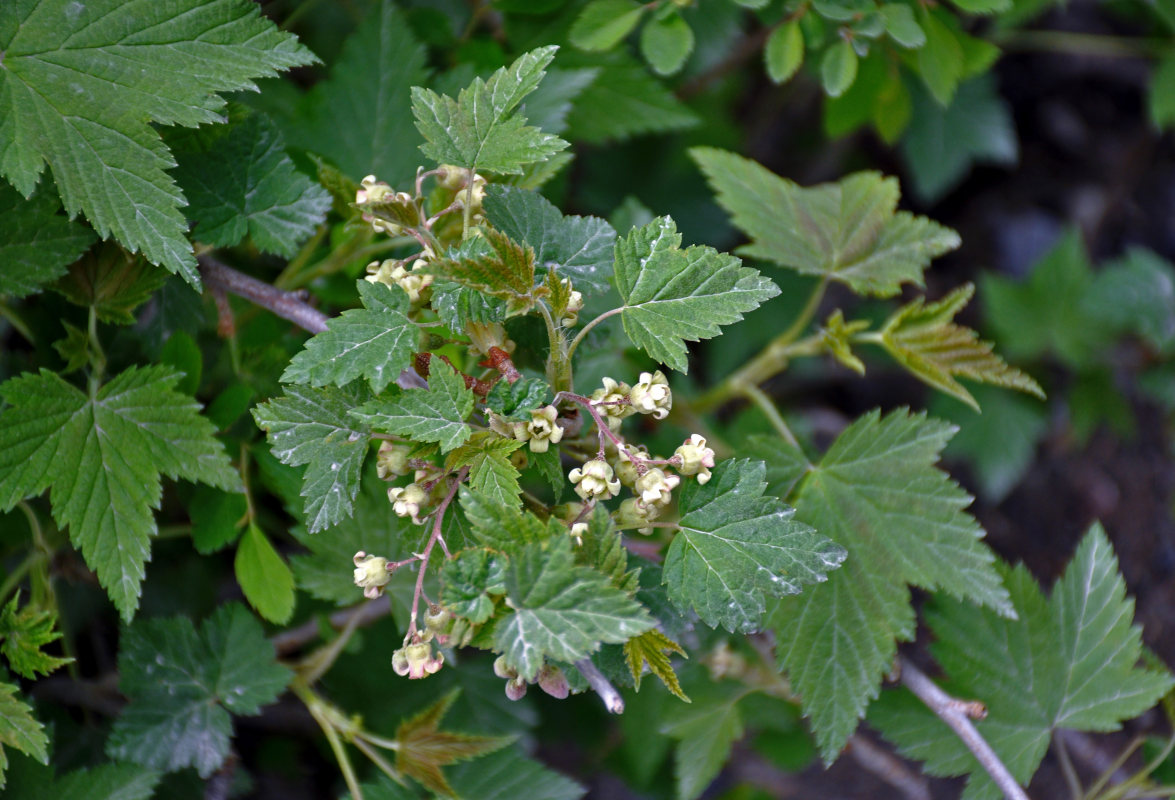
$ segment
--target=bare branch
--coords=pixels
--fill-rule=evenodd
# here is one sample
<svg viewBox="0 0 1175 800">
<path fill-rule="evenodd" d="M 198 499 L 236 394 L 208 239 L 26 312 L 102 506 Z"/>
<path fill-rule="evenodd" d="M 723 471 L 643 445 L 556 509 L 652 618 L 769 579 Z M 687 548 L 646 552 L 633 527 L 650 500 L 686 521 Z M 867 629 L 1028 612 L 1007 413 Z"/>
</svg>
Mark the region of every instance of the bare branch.
<svg viewBox="0 0 1175 800">
<path fill-rule="evenodd" d="M 618 691 L 598 669 L 588 657 L 575 662 L 574 665 L 588 682 L 591 687 L 600 697 L 608 711 L 615 714 L 623 713 L 625 706 L 624 700 Z"/>
<path fill-rule="evenodd" d="M 201 277 L 208 286 L 215 291 L 227 292 L 243 297 L 312 333 L 318 333 L 326 330 L 327 316 L 304 301 L 299 293 L 283 291 L 232 268 L 204 254 L 198 258 Z"/>
<path fill-rule="evenodd" d="M 899 791 L 909 800 L 931 800 L 931 794 L 925 779 L 913 773 L 901 760 L 858 733 L 850 739 L 847 753 L 864 769 Z"/>
<path fill-rule="evenodd" d="M 368 601 L 360 605 L 335 612 L 328 619 L 332 628 L 340 630 L 348 625 L 352 618 L 358 618 L 356 624 L 362 627 L 390 614 L 391 609 L 387 597 Z M 321 636 L 321 629 L 316 619 L 311 619 L 305 623 L 275 636 L 270 639 L 280 657 L 287 656 L 297 651 Z"/>
<path fill-rule="evenodd" d="M 900 658 L 899 663 L 901 681 L 934 713 L 952 729 L 992 778 L 1008 800 L 1029 800 L 1028 796 L 1000 759 L 971 722 L 983 705 L 974 702 L 962 701 L 948 695 L 906 658 Z"/>
</svg>

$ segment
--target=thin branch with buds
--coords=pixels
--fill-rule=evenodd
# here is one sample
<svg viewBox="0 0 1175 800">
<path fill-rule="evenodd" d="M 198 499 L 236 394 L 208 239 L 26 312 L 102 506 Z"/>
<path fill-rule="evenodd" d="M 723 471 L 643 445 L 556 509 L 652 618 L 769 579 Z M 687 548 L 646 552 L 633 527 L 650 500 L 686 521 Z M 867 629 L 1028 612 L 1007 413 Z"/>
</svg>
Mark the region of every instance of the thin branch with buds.
<svg viewBox="0 0 1175 800">
<path fill-rule="evenodd" d="M 1029 800 L 1028 796 L 999 757 L 974 726 L 972 719 L 982 719 L 987 713 L 981 702 L 960 700 L 947 694 L 907 659 L 901 658 L 899 662 L 900 680 L 914 694 L 937 716 L 951 728 L 989 774 L 1008 800 Z"/>
<path fill-rule="evenodd" d="M 424 550 L 420 556 L 420 564 L 411 607 L 411 616 L 405 642 L 412 640 L 417 631 L 417 620 L 420 600 L 423 594 L 423 585 L 432 551 L 435 545 L 441 541 L 443 551 L 448 552 L 443 542 L 441 531 L 445 514 L 449 506 L 456 495 L 459 485 L 464 481 L 468 471 L 468 467 L 463 467 L 457 474 L 452 482 L 446 495 L 439 505 L 435 513 L 431 534 Z"/>
</svg>

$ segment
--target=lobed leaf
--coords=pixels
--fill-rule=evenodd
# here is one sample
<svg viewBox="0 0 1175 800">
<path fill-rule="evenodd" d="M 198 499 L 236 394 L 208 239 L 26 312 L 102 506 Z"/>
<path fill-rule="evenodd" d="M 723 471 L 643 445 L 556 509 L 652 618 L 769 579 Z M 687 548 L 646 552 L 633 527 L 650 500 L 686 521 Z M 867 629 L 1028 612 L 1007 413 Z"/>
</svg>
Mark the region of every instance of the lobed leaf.
<svg viewBox="0 0 1175 800">
<path fill-rule="evenodd" d="M 774 174 L 757 163 L 725 151 L 709 148 L 692 148 L 690 154 L 700 166 L 717 195 L 718 202 L 732 217 L 733 223 L 750 237 L 752 242 L 739 248 L 738 253 L 770 261 L 800 272 L 843 282 L 857 293 L 887 297 L 897 294 L 904 282 L 923 286 L 922 273 L 932 259 L 960 246 L 958 234 L 932 221 L 895 209 L 900 195 L 897 180 L 872 172 L 855 173 L 838 182 L 805 188 Z"/>
<path fill-rule="evenodd" d="M 949 690 L 984 701 L 988 716 L 975 725 L 1018 780 L 1026 784 L 1044 757 L 1054 729 L 1109 731 L 1152 706 L 1175 685 L 1167 671 L 1138 666 L 1142 652 L 1141 629 L 1132 623 L 1134 604 L 1128 597 L 1112 548 L 1100 525 L 1094 523 L 1047 601 L 1024 566 L 1004 571 L 1019 619 L 1009 618 L 947 598 L 937 598 L 926 618 L 937 639 L 931 650 L 950 677 Z M 870 712 L 869 720 L 907 756 L 926 761 L 925 770 L 934 775 L 969 775 L 964 798 L 994 800 L 1002 795 L 968 750 L 922 705 L 908 702 L 905 692 L 887 691 Z"/>
<path fill-rule="evenodd" d="M 719 326 L 741 321 L 743 315 L 779 293 L 778 287 L 755 270 L 741 266 L 738 259 L 703 245 L 680 249 L 681 237 L 670 217 L 662 217 L 632 231 L 616 243 L 614 281 L 622 300 L 621 316 L 625 331 L 633 343 L 653 358 L 680 372 L 688 372 L 685 342 L 711 338 L 722 333 Z"/>
<path fill-rule="evenodd" d="M 805 583 L 821 582 L 845 560 L 846 549 L 793 518 L 795 511 L 778 499 L 763 495 L 766 487 L 764 463 L 745 461 L 724 461 L 713 472 L 711 480 L 704 485 L 689 481 L 680 494 L 678 529 L 664 558 L 663 581 L 674 604 L 682 609 L 692 608 L 707 625 L 746 632 L 759 630 L 767 598 L 799 593 Z"/>
<path fill-rule="evenodd" d="M 106 749 L 109 756 L 167 772 L 192 766 L 206 779 L 219 767 L 228 753 L 232 727 L 230 714 L 255 715 L 282 692 L 292 678 L 290 671 L 277 663 L 273 647 L 266 639 L 260 625 L 243 606 L 235 603 L 221 606 L 197 629 L 189 619 L 181 617 L 140 621 L 124 630 L 119 655 L 120 689 L 131 701 L 114 724 Z"/>
<path fill-rule="evenodd" d="M 407 296 L 399 287 L 388 287 L 382 283 L 362 280 L 356 283 L 364 308 L 348 310 L 327 322 L 327 330 L 310 338 L 302 351 L 295 355 L 281 377 L 281 382 L 324 386 L 331 384 L 341 387 L 361 377 L 366 379 L 374 392 L 378 393 L 399 377 L 401 371 L 411 365 L 413 353 L 419 348 L 420 332 L 406 315 L 409 304 Z"/>
<path fill-rule="evenodd" d="M 90 395 L 84 393 L 49 371 L 23 375 L 0 384 L 0 395 L 10 406 L 0 416 L 0 508 L 9 509 L 22 499 L 50 489 L 51 512 L 58 525 L 69 528 L 70 536 L 126 621 L 134 615 L 156 525 L 150 510 L 161 502 L 160 474 L 201 482 L 227 490 L 239 490 L 240 481 L 210 423 L 198 414 L 199 404 L 174 390 L 180 375 L 164 367 L 130 368 Z"/>
<path fill-rule="evenodd" d="M 478 77 L 454 99 L 418 86 L 412 87 L 412 110 L 419 130 L 426 140 L 421 149 L 425 155 L 439 163 L 498 173 L 519 174 L 526 165 L 546 159 L 569 146 L 561 138 L 527 125 L 525 117 L 514 113 L 523 99 L 537 88 L 555 54 L 557 47 L 549 46 L 526 53 L 511 64 L 498 70 L 485 81 Z"/>
<path fill-rule="evenodd" d="M 356 421 L 349 413 L 367 395 L 355 389 L 319 388 L 293 385 L 285 388 L 283 395 L 256 406 L 252 412 L 256 425 L 266 432 L 273 454 L 284 464 L 307 467 L 302 479 L 301 495 L 306 499 L 302 511 L 311 534 L 323 530 L 351 516 L 354 500 L 359 490 L 362 465 L 367 453 L 371 428 Z"/>
<path fill-rule="evenodd" d="M 167 171 L 175 162 L 151 124 L 194 126 L 216 122 L 224 102 L 217 93 L 255 88 L 253 81 L 317 59 L 291 35 L 278 30 L 253 4 L 242 0 L 179 0 L 165 4 L 149 0 L 96 0 L 79 6 L 67 0 L 22 0 L 0 4 L 0 52 L 4 53 L 4 69 L 0 71 L 0 143 L 0 173 L 26 197 L 30 197 L 47 162 L 68 215 L 84 214 L 103 239 L 112 236 L 129 249 L 184 276 L 193 286 L 201 285 L 180 208 L 186 201 Z"/>
<path fill-rule="evenodd" d="M 883 417 L 877 410 L 849 425 L 804 479 L 795 495 L 796 519 L 817 529 L 848 550 L 848 563 L 822 586 L 776 604 L 767 618 L 777 637 L 780 661 L 800 695 L 825 760 L 832 761 L 854 729 L 891 665 L 897 641 L 912 638 L 915 629 L 908 584 L 945 592 L 1012 617 L 1015 612 L 993 563 L 996 558 L 980 541 L 984 531 L 965 510 L 972 498 L 934 465 L 954 430 L 947 424 L 899 409 Z"/>
<path fill-rule="evenodd" d="M 40 291 L 43 286 L 64 274 L 68 265 L 82 255 L 95 239 L 92 231 L 58 213 L 60 205 L 48 191 L 40 191 L 26 201 L 15 188 L 5 184 L 0 184 L 0 262 L 5 266 L 0 272 L 0 294 L 21 297 Z"/>
<path fill-rule="evenodd" d="M 442 452 L 448 452 L 467 440 L 472 432 L 465 420 L 473 410 L 474 396 L 456 370 L 436 358 L 430 372 L 428 389 L 392 390 L 390 395 L 372 400 L 348 412 L 352 418 L 376 431 L 408 437 L 418 442 L 434 442 L 440 445 Z"/>
</svg>

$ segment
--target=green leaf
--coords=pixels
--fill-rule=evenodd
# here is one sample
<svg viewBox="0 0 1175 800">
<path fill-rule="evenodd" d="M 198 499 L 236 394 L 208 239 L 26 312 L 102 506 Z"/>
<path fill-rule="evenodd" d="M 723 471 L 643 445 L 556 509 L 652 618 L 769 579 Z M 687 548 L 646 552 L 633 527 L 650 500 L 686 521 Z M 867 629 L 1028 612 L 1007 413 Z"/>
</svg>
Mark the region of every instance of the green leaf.
<svg viewBox="0 0 1175 800">
<path fill-rule="evenodd" d="M 976 163 L 1014 165 L 1018 158 L 1018 140 L 1009 109 L 998 93 L 993 76 L 985 75 L 961 84 L 949 107 L 943 108 L 923 91 L 914 91 L 911 122 L 902 141 L 902 154 L 909 169 L 915 192 L 927 202 L 936 201 L 959 183 Z"/>
<path fill-rule="evenodd" d="M 532 300 L 531 294 L 535 280 L 535 253 L 530 246 L 518 244 L 504 232 L 491 228 L 482 228 L 478 242 L 457 249 L 430 264 L 429 269 L 439 277 L 487 295 L 507 301 L 507 313 L 517 313 L 530 307 Z"/>
<path fill-rule="evenodd" d="M 1147 96 L 1149 113 L 1154 126 L 1161 128 L 1175 126 L 1175 54 L 1160 60 L 1152 76 Z"/>
<path fill-rule="evenodd" d="M 805 454 L 775 434 L 756 434 L 749 437 L 738 449 L 739 455 L 745 455 L 752 459 L 763 461 L 766 469 L 767 493 L 782 498 L 788 497 L 798 482 L 805 476 L 812 466 Z"/>
<path fill-rule="evenodd" d="M 205 778 L 217 770 L 228 753 L 232 728 L 230 714 L 254 715 L 279 696 L 291 680 L 291 672 L 276 662 L 274 650 L 256 619 L 240 603 L 221 606 L 197 629 L 187 617 L 144 619 L 123 630 L 119 653 L 120 689 L 131 701 L 114 724 L 105 750 L 111 758 L 129 761 L 154 769 L 170 771 L 192 766 Z"/>
<path fill-rule="evenodd" d="M 995 557 L 980 541 L 984 531 L 964 510 L 972 499 L 934 465 L 954 430 L 947 424 L 899 409 L 883 417 L 877 410 L 852 423 L 802 482 L 795 503 L 797 520 L 812 526 L 848 549 L 848 561 L 826 583 L 795 598 L 782 599 L 767 617 L 777 636 L 779 657 L 803 703 L 825 761 L 832 761 L 853 731 L 892 663 L 897 641 L 913 638 L 914 622 L 907 584 L 946 592 L 1010 616 L 1015 613 L 993 564 Z"/>
<path fill-rule="evenodd" d="M 1010 10 L 1013 4 L 1013 0 L 952 0 L 953 4 L 963 11 L 974 14 L 987 15 Z"/>
<path fill-rule="evenodd" d="M 178 165 L 173 173 L 190 202 L 185 215 L 194 224 L 193 237 L 201 242 L 220 247 L 236 245 L 248 235 L 259 250 L 290 258 L 323 220 L 331 204 L 331 197 L 320 185 L 297 171 L 286 152 L 283 138 L 267 117 L 254 113 L 218 136 L 204 147 L 178 150 Z"/>
<path fill-rule="evenodd" d="M 152 124 L 194 126 L 216 122 L 224 102 L 216 93 L 254 88 L 253 80 L 316 60 L 292 35 L 278 30 L 253 4 L 242 0 L 185 0 L 163 4 L 146 0 L 100 0 L 76 7 L 68 0 L 25 1 L 0 6 L 0 51 L 5 53 L 0 79 L 0 140 L 10 143 L 0 153 L 0 172 L 26 197 L 31 195 L 46 161 L 69 216 L 82 212 L 104 239 L 112 235 L 133 252 L 141 250 L 150 261 L 182 274 L 195 287 L 200 283 L 182 214 L 183 195 L 165 170 L 175 164 Z"/>
<path fill-rule="evenodd" d="M 57 622 L 57 613 L 50 610 L 42 610 L 30 604 L 18 611 L 20 593 L 19 589 L 0 613 L 0 637 L 3 641 L 1 649 L 12 670 L 26 679 L 35 679 L 38 674 L 47 675 L 75 659 L 55 657 L 42 652 L 41 648 L 61 638 L 63 633 L 54 630 Z"/>
<path fill-rule="evenodd" d="M 1138 666 L 1142 652 L 1141 629 L 1132 623 L 1134 604 L 1128 597 L 1112 548 L 1099 524 L 1094 523 L 1047 601 L 1023 565 L 1005 572 L 1019 619 L 1011 619 L 946 598 L 937 598 L 926 618 L 937 639 L 931 650 L 950 678 L 947 688 L 956 695 L 982 700 L 989 714 L 975 725 L 1020 783 L 1027 783 L 1043 758 L 1054 730 L 1110 731 L 1154 705 L 1175 683 L 1166 671 Z M 967 749 L 923 705 L 907 702 L 908 694 L 888 691 L 870 712 L 869 721 L 898 746 L 903 755 L 926 762 L 925 769 L 931 775 L 970 775 L 963 797 L 973 800 L 1003 796 Z"/>
<path fill-rule="evenodd" d="M 591 51 L 610 50 L 635 28 L 645 10 L 644 6 L 634 0 L 592 0 L 583 9 L 571 27 L 569 33 L 569 41 L 578 48 Z"/>
<path fill-rule="evenodd" d="M 442 767 L 490 753 L 508 744 L 510 739 L 506 737 L 491 737 L 454 733 L 438 730 L 440 722 L 460 691 L 455 690 L 414 716 L 401 722 L 397 729 L 396 737 L 399 747 L 396 751 L 395 767 L 402 773 L 418 781 L 428 789 L 444 796 L 452 796 L 453 792 L 442 771 Z"/>
<path fill-rule="evenodd" d="M 959 377 L 1021 391 L 1044 400 L 1044 392 L 1033 378 L 1017 369 L 1009 366 L 992 351 L 993 345 L 979 339 L 976 331 L 954 324 L 953 319 L 968 303 L 974 292 L 974 285 L 967 283 L 937 301 L 926 306 L 923 298 L 918 298 L 897 310 L 885 323 L 879 333 L 879 344 L 899 363 L 921 381 L 962 401 L 979 411 L 979 406 L 972 395 L 954 378 Z"/>
<path fill-rule="evenodd" d="M 805 49 L 804 41 L 799 21 L 793 20 L 776 27 L 767 40 L 764 51 L 765 66 L 768 76 L 774 83 L 781 84 L 786 82 L 796 73 L 803 61 Z"/>
<path fill-rule="evenodd" d="M 708 148 L 693 148 L 690 152 L 716 192 L 718 203 L 732 215 L 732 221 L 753 240 L 737 250 L 740 254 L 765 259 L 805 274 L 818 275 L 843 282 L 858 293 L 887 297 L 897 294 L 904 282 L 923 286 L 922 274 L 932 259 L 958 247 L 961 241 L 955 231 L 904 211 L 895 211 L 900 193 L 897 181 L 872 172 L 855 173 L 838 182 L 804 188 L 774 174 L 754 162 L 725 151 Z"/>
<path fill-rule="evenodd" d="M 553 265 L 561 277 L 570 278 L 576 287 L 602 294 L 608 287 L 612 272 L 613 250 L 617 234 L 605 220 L 595 217 L 563 216 L 556 207 L 539 193 L 505 186 L 492 185 L 487 188 L 484 209 L 489 223 L 513 240 L 533 247 L 535 263 L 545 267 Z"/>
<path fill-rule="evenodd" d="M 250 524 L 239 542 L 234 563 L 234 571 L 238 582 L 249 604 L 266 620 L 282 626 L 292 618 L 295 605 L 294 578 L 290 568 L 278 554 L 265 535 L 256 524 Z"/>
<path fill-rule="evenodd" d="M 411 119 L 411 87 L 427 83 L 426 50 L 413 36 L 412 28 L 391 0 L 382 0 L 347 40 L 327 79 L 316 84 L 298 104 L 296 116 L 283 128 L 290 144 L 323 155 L 354 181 L 370 173 L 396 187 L 412 179 L 419 160 L 418 148 L 422 140 Z"/>
<path fill-rule="evenodd" d="M 834 98 L 839 97 L 845 93 L 856 79 L 858 67 L 858 58 L 850 42 L 846 40 L 841 40 L 827 49 L 821 61 L 821 77 L 824 90 L 827 95 Z"/>
<path fill-rule="evenodd" d="M 62 323 L 67 335 L 53 343 L 53 348 L 66 363 L 60 374 L 67 375 L 90 363 L 93 356 L 91 345 L 88 333 L 62 319 Z"/>
<path fill-rule="evenodd" d="M 892 3 L 881 6 L 880 11 L 885 21 L 886 30 L 890 38 L 905 48 L 916 49 L 926 44 L 926 34 L 916 21 L 911 7 L 903 4 Z"/>
<path fill-rule="evenodd" d="M 686 702 L 690 702 L 688 697 L 684 693 L 670 660 L 673 653 L 688 657 L 680 645 L 658 630 L 652 629 L 626 642 L 623 647 L 626 663 L 633 679 L 635 690 L 639 691 L 645 665 L 665 686 L 673 695 Z"/>
<path fill-rule="evenodd" d="M 519 478 L 519 470 L 510 462 L 510 455 L 526 444 L 522 441 L 506 438 L 490 431 L 479 431 L 471 436 L 467 442 L 451 452 L 445 464 L 452 470 L 465 466 L 470 467 L 469 488 L 492 502 L 509 507 L 521 506 Z"/>
<path fill-rule="evenodd" d="M 322 386 L 333 384 L 340 387 L 361 377 L 367 380 L 376 394 L 396 380 L 402 370 L 411 364 L 413 354 L 419 346 L 420 332 L 406 315 L 409 303 L 404 291 L 381 283 L 362 280 L 356 283 L 364 308 L 346 311 L 327 322 L 327 330 L 309 338 L 304 350 L 295 355 L 281 377 L 282 382 Z"/>
<path fill-rule="evenodd" d="M 0 272 L 0 294 L 21 297 L 40 291 L 45 284 L 63 275 L 68 265 L 82 255 L 96 238 L 92 231 L 58 213 L 60 205 L 48 191 L 39 191 L 26 201 L 14 187 L 0 183 L 0 262 L 5 266 Z"/>
<path fill-rule="evenodd" d="M 395 388 L 386 396 L 369 402 L 349 412 L 351 417 L 380 432 L 404 436 L 420 442 L 434 442 L 440 445 L 442 452 L 449 452 L 469 438 L 471 431 L 464 421 L 473 410 L 474 396 L 456 370 L 438 359 L 433 362 L 427 389 L 402 390 Z"/>
<path fill-rule="evenodd" d="M 527 421 L 531 419 L 531 412 L 549 403 L 553 397 L 549 384 L 545 380 L 523 377 L 512 383 L 500 379 L 486 396 L 486 407 L 510 421 Z"/>
<path fill-rule="evenodd" d="M 1078 369 L 1092 365 L 1099 350 L 1107 345 L 1106 324 L 1100 319 L 1085 313 L 1094 285 L 1094 275 L 1079 232 L 1074 229 L 1065 233 L 1053 248 L 1035 264 L 1027 280 L 1017 281 L 987 271 L 981 277 L 982 296 L 987 319 L 1003 352 L 1012 360 L 1028 360 L 1054 353 L 1065 364 Z"/>
<path fill-rule="evenodd" d="M 365 394 L 353 389 L 319 388 L 287 386 L 282 397 L 273 398 L 253 409 L 253 417 L 259 427 L 267 432 L 272 452 L 282 463 L 294 466 L 307 465 L 302 484 L 301 495 L 306 498 L 303 512 L 309 530 L 313 533 L 326 529 L 351 515 L 355 497 L 359 490 L 362 465 L 368 451 L 369 427 L 356 422 L 349 412 L 364 399 Z"/>
<path fill-rule="evenodd" d="M 655 18 L 649 21 L 643 26 L 640 39 L 640 52 L 656 73 L 665 76 L 674 74 L 680 70 L 695 47 L 695 37 L 693 31 L 687 22 L 676 12 L 662 18 Z"/>
<path fill-rule="evenodd" d="M 702 684 L 701 691 L 693 692 L 693 702 L 688 706 L 674 706 L 661 727 L 661 732 L 679 741 L 675 750 L 674 768 L 677 800 L 692 800 L 700 796 L 729 759 L 733 743 L 743 737 L 743 721 L 737 704 L 743 693 L 732 682 Z"/>
<path fill-rule="evenodd" d="M 764 497 L 766 467 L 762 462 L 726 461 L 717 466 L 709 483 L 686 482 L 679 501 L 680 521 L 665 558 L 663 581 L 674 604 L 683 610 L 691 607 L 706 624 L 735 632 L 759 630 L 767 597 L 781 597 L 801 592 L 804 583 L 820 582 L 844 561 L 846 550 L 792 517 L 795 511 L 776 498 Z"/>
<path fill-rule="evenodd" d="M 498 70 L 487 81 L 477 78 L 454 99 L 418 86 L 412 87 L 412 108 L 418 128 L 427 142 L 420 147 L 424 154 L 437 162 L 497 173 L 519 174 L 526 165 L 546 159 L 569 146 L 564 140 L 527 125 L 525 117 L 513 113 L 525 97 L 537 87 L 555 54 L 557 47 L 549 46 L 526 53 L 511 64 Z"/>
<path fill-rule="evenodd" d="M 234 541 L 240 533 L 238 525 L 247 515 L 248 505 L 244 494 L 232 494 L 197 485 L 188 506 L 188 510 L 192 525 L 191 534 L 193 545 L 200 554 L 207 555 L 218 551 Z"/>
<path fill-rule="evenodd" d="M 533 542 L 539 542 L 547 538 L 553 526 L 566 531 L 564 524 L 553 519 L 545 523 L 537 518 L 533 513 L 520 511 L 516 506 L 498 504 L 462 485 L 459 490 L 459 501 L 469 523 L 473 526 L 474 534 L 481 543 L 498 550 L 513 552 L 520 546 Z"/>
<path fill-rule="evenodd" d="M 544 766 L 541 762 L 525 757 L 515 748 L 498 752 L 476 761 L 462 763 L 448 770 L 449 781 L 457 796 L 466 800 L 517 800 L 522 797 L 528 800 L 578 800 L 586 794 L 586 790 L 571 779 Z"/>
<path fill-rule="evenodd" d="M 34 496 L 51 487 L 52 515 L 59 526 L 68 526 L 72 543 L 78 548 L 124 618 L 129 620 L 135 611 L 156 525 L 150 509 L 159 507 L 161 499 L 160 473 L 235 491 L 241 483 L 210 423 L 198 414 L 199 404 L 173 389 L 180 376 L 164 367 L 130 368 L 89 396 L 48 371 L 23 375 L 0 384 L 0 396 L 9 406 L 0 416 L 0 508 L 8 510 L 25 497 Z"/>
<path fill-rule="evenodd" d="M 1161 354 L 1167 354 L 1175 350 L 1175 267 L 1151 251 L 1143 249 L 1131 249 L 1124 257 L 1104 266 L 1097 274 L 1090 289 L 1086 294 L 1083 311 L 1117 332 L 1135 334 Z"/>
<path fill-rule="evenodd" d="M 923 14 L 922 27 L 926 36 L 926 44 L 916 52 L 919 72 L 926 86 L 936 101 L 942 106 L 949 106 L 964 72 L 964 53 L 960 40 L 942 20 L 933 12 L 928 11 Z"/>
<path fill-rule="evenodd" d="M 166 272 L 148 263 L 144 258 L 130 254 L 115 245 L 102 244 L 86 253 L 68 268 L 68 273 L 51 287 L 73 303 L 94 309 L 101 321 L 130 326 L 135 322 L 133 311 L 152 296 L 164 283 L 168 276 Z M 196 297 L 184 286 L 188 303 L 194 303 Z"/>
<path fill-rule="evenodd" d="M 444 563 L 442 573 L 443 583 L 441 602 L 456 615 L 468 619 L 475 624 L 483 623 L 492 616 L 494 605 L 493 596 L 505 594 L 506 589 L 504 581 L 507 564 L 506 556 L 486 549 L 466 549 Z"/>
<path fill-rule="evenodd" d="M 641 65 L 625 56 L 601 67 L 597 78 L 579 96 L 568 118 L 570 137 L 591 144 L 622 140 L 638 135 L 675 131 L 698 125 L 699 117 Z"/>
<path fill-rule="evenodd" d="M 48 738 L 41 723 L 33 716 L 31 707 L 18 698 L 19 686 L 0 682 L 0 789 L 5 786 L 5 773 L 8 763 L 7 757 L 3 750 L 4 746 L 11 747 L 36 759 L 43 764 L 48 764 Z"/>
<path fill-rule="evenodd" d="M 601 643 L 621 643 L 653 627 L 655 623 L 646 610 L 626 593 L 613 587 L 606 576 L 591 568 L 575 565 L 569 536 L 558 536 L 549 541 L 530 543 L 513 559 L 506 576 L 507 593 L 513 612 L 498 621 L 494 631 L 494 645 L 525 680 L 534 680 L 545 659 L 573 663 L 595 652 Z"/>
<path fill-rule="evenodd" d="M 641 569 L 628 570 L 628 551 L 624 544 L 623 539 L 606 508 L 597 504 L 595 511 L 587 517 L 588 528 L 580 535 L 580 541 L 575 548 L 575 558 L 577 563 L 592 568 L 609 577 L 613 586 L 633 595 L 639 589 Z"/>
<path fill-rule="evenodd" d="M 289 560 L 298 588 L 319 599 L 339 605 L 352 605 L 362 598 L 362 590 L 353 583 L 353 555 L 360 550 L 395 561 L 403 560 L 422 547 L 422 529 L 395 515 L 386 493 L 387 483 L 375 479 L 374 472 L 370 472 L 356 500 L 353 514 L 323 534 L 314 534 L 299 526 L 292 529 L 291 534 L 310 552 L 291 556 Z M 455 548 L 460 544 L 447 538 L 450 545 Z"/>
<path fill-rule="evenodd" d="M 753 269 L 741 266 L 739 259 L 705 246 L 680 247 L 681 237 L 670 217 L 661 217 L 631 232 L 617 243 L 615 249 L 615 283 L 623 302 L 621 316 L 625 330 L 632 342 L 654 359 L 682 373 L 689 371 L 685 342 L 711 338 L 721 333 L 719 326 L 741 321 L 743 315 L 779 293 L 778 287 Z"/>
<path fill-rule="evenodd" d="M 52 766 L 35 767 L 26 759 L 12 771 L 12 781 L 7 788 L 13 800 L 37 800 L 44 797 L 51 797 L 55 800 L 147 800 L 152 797 L 161 777 L 160 773 L 131 764 L 108 763 L 89 769 L 77 769 L 55 778 Z"/>
<path fill-rule="evenodd" d="M 484 323 L 505 321 L 508 316 L 507 303 L 503 300 L 488 296 L 480 292 L 443 279 L 434 280 L 432 288 L 431 306 L 445 324 L 454 330 L 463 331 L 470 322 Z"/>
</svg>

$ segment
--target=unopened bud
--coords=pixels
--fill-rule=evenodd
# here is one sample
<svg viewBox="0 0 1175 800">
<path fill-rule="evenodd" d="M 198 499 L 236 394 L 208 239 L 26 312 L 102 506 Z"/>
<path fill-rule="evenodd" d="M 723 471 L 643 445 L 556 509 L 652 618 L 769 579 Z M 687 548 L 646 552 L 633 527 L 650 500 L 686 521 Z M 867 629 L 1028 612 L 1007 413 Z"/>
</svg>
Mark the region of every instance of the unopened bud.
<svg viewBox="0 0 1175 800">
<path fill-rule="evenodd" d="M 505 688 L 505 695 L 512 701 L 517 701 L 523 698 L 527 692 L 527 684 L 520 676 L 507 681 Z"/>
<path fill-rule="evenodd" d="M 540 670 L 537 677 L 537 681 L 541 689 L 551 696 L 560 699 L 565 699 L 569 694 L 570 689 L 567 679 L 560 669 L 553 665 L 545 664 Z"/>
</svg>

